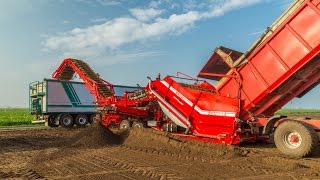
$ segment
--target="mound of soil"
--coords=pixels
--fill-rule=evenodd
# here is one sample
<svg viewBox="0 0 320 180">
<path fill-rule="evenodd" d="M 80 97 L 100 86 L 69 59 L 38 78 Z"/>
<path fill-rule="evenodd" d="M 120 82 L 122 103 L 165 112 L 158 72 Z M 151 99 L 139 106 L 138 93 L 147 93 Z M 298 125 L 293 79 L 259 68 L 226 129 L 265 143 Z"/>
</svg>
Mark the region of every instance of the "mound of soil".
<svg viewBox="0 0 320 180">
<path fill-rule="evenodd" d="M 154 151 L 172 154 L 180 156 L 191 157 L 204 159 L 221 158 L 229 158 L 245 156 L 248 152 L 247 150 L 234 146 L 201 142 L 183 139 L 175 135 L 151 129 L 137 128 L 133 128 L 129 130 L 121 131 L 112 131 L 99 123 L 96 123 L 82 130 L 71 137 L 60 142 L 61 143 L 60 148 L 48 153 L 48 152 L 41 154 L 40 158 L 35 159 L 34 162 L 39 162 L 61 158 L 72 155 L 74 150 L 81 148 L 96 148 L 112 146 L 119 146 L 136 149 L 143 149 L 147 151 Z"/>
<path fill-rule="evenodd" d="M 58 149 L 53 149 L 50 151 L 41 152 L 37 158 L 33 159 L 33 164 L 38 164 L 36 163 L 47 161 L 54 160 L 68 156 L 73 155 L 76 150 L 83 148 L 97 148 L 111 146 L 118 145 L 122 144 L 129 134 L 128 130 L 115 133 L 108 128 L 99 123 L 95 123 L 90 126 L 84 129 L 79 132 L 68 138 L 61 139 L 61 141 L 57 145 Z"/>
<path fill-rule="evenodd" d="M 108 146 L 119 145 L 123 143 L 127 137 L 128 137 L 129 133 L 128 131 L 124 131 L 114 132 L 112 131 L 108 128 L 99 123 L 94 123 L 94 124 L 87 128 L 76 134 L 68 140 L 67 140 L 70 147 L 91 148 L 101 147 Z"/>
<path fill-rule="evenodd" d="M 171 153 L 184 155 L 185 156 L 198 156 L 209 158 L 218 158 L 216 157 L 226 158 L 244 156 L 249 152 L 245 149 L 234 146 L 220 144 L 216 144 L 203 142 L 199 142 L 191 140 L 183 139 L 175 135 L 168 133 L 157 131 L 150 129 L 146 129 L 135 128 L 131 129 L 129 134 L 123 143 L 123 145 L 131 147 L 139 148 L 143 147 L 144 148 L 154 149 Z"/>
<path fill-rule="evenodd" d="M 226 157 L 235 157 L 244 156 L 248 153 L 247 150 L 234 146 L 201 142 L 191 140 L 183 139 L 175 135 L 169 133 L 158 131 L 152 129 L 138 128 L 133 128 L 129 130 L 121 131 L 114 130 L 112 131 L 108 128 L 99 123 L 96 123 L 76 134 L 69 139 L 64 142 L 64 148 L 95 148 L 118 145 L 133 148 L 141 148 L 171 153 L 175 154 L 179 154 L 187 156 L 201 156 L 209 158 Z"/>
</svg>

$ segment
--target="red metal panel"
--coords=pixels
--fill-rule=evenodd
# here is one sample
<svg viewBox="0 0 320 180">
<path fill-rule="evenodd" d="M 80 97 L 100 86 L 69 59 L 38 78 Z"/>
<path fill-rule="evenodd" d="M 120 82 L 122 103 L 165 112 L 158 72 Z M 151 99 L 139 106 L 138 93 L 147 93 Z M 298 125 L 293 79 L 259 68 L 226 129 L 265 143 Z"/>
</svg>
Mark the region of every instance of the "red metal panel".
<svg viewBox="0 0 320 180">
<path fill-rule="evenodd" d="M 269 87 L 273 83 L 287 71 L 286 67 L 283 66 L 280 60 L 277 59 L 273 54 L 270 49 L 266 46 L 254 57 L 252 58 L 251 62 L 256 68 L 259 72 L 259 73 L 263 75 L 265 80 L 268 83 Z M 272 69 L 272 74 L 271 72 Z"/>
<path fill-rule="evenodd" d="M 289 67 L 292 67 L 301 59 L 308 53 L 308 49 L 287 29 L 284 28 L 280 33 L 279 33 L 270 41 L 270 45 L 279 56 L 280 58 L 284 60 Z"/>
<path fill-rule="evenodd" d="M 245 67 L 241 69 L 239 73 L 244 75 L 246 76 L 242 76 L 243 80 L 242 87 L 242 91 L 246 93 L 246 94 L 252 102 L 261 92 L 263 92 L 267 87 L 263 81 L 263 80 L 259 78 L 258 74 L 254 72 L 253 67 L 251 67 L 251 64 L 249 64 L 245 66 Z M 245 104 L 249 104 L 249 101 L 245 100 Z"/>
<path fill-rule="evenodd" d="M 320 5 L 320 0 L 312 0 L 312 3 L 316 6 Z"/>
<path fill-rule="evenodd" d="M 320 14 L 316 13 L 311 7 L 307 6 L 288 24 L 313 48 L 315 48 L 320 42 L 319 30 L 320 24 Z M 304 27 L 309 27 L 307 28 Z"/>
<path fill-rule="evenodd" d="M 237 82 L 234 78 L 228 78 L 227 80 L 226 78 L 224 82 L 217 86 L 217 90 L 223 95 L 228 97 L 237 98 L 238 96 L 238 92 L 239 86 Z M 235 89 L 232 91 L 227 91 L 227 89 Z"/>
<path fill-rule="evenodd" d="M 248 64 L 248 65 L 245 66 L 238 72 L 243 75 L 242 78 L 242 90 L 241 99 L 243 100 L 245 105 L 247 105 L 251 103 L 259 94 L 260 93 L 266 89 L 266 86 L 262 79 L 260 79 L 258 74 L 257 74 L 252 66 Z M 233 97 L 238 97 L 238 92 L 239 86 L 235 79 L 231 79 L 218 91 L 223 95 Z"/>
</svg>

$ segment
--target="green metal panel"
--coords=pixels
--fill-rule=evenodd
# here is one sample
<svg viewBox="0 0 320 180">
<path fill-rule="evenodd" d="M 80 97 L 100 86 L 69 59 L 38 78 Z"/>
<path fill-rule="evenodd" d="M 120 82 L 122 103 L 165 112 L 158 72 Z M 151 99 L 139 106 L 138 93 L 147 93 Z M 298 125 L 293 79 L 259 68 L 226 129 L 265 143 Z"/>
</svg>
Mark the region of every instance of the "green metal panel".
<svg viewBox="0 0 320 180">
<path fill-rule="evenodd" d="M 64 89 L 67 94 L 68 98 L 69 98 L 72 105 L 72 106 L 76 106 L 77 105 L 75 96 L 74 95 L 74 94 L 71 89 L 67 82 L 61 82 L 62 85 Z"/>
<path fill-rule="evenodd" d="M 32 98 L 31 91 L 29 87 L 29 109 L 32 110 L 32 99 L 36 99 L 39 98 L 39 105 L 44 106 L 40 109 L 39 113 L 46 114 L 46 115 L 54 113 L 73 113 L 71 114 L 84 113 L 91 114 L 96 112 L 95 107 L 97 106 L 94 104 L 86 103 L 87 101 L 82 102 L 82 98 L 89 96 L 87 95 L 83 96 L 83 90 L 78 92 L 78 86 L 80 85 L 84 85 L 84 83 L 80 82 L 63 81 L 57 80 L 44 79 L 44 82 L 37 82 L 37 84 L 45 82 L 42 87 L 46 89 L 41 89 L 41 84 L 39 87 L 39 93 L 37 89 L 33 92 L 37 91 L 36 96 Z M 56 102 L 51 101 L 56 97 L 60 99 L 60 94 L 62 92 L 67 104 Z M 59 87 L 60 87 L 58 94 L 54 87 Z M 56 84 L 52 87 L 52 83 Z M 89 92 L 86 93 L 90 94 Z"/>
<path fill-rule="evenodd" d="M 79 104 L 81 104 L 80 100 L 72 85 L 71 83 L 66 83 L 70 90 L 70 91 L 72 94 L 74 98 L 76 103 Z"/>
</svg>

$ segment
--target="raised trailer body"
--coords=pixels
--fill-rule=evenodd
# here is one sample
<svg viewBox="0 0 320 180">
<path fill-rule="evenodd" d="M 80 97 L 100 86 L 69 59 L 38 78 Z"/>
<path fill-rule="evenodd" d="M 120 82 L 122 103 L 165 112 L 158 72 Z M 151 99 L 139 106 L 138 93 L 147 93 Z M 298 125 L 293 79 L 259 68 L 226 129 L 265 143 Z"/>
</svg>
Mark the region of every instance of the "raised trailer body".
<svg viewBox="0 0 320 180">
<path fill-rule="evenodd" d="M 300 97 L 318 84 L 320 77 L 320 37 L 319 33 L 320 29 L 320 2 L 317 0 L 311 0 L 301 1 L 294 1 L 292 6 L 273 24 L 248 52 L 242 53 L 229 49 L 226 52 L 225 48 L 217 48 L 212 56 L 199 74 L 199 77 L 220 80 L 216 86 L 217 90 L 222 95 L 241 99 L 241 105 L 240 119 L 248 119 L 263 115 L 267 116 L 271 116 L 279 109 L 296 97 Z M 222 79 L 215 76 L 220 72 L 227 72 Z M 222 62 L 228 65 L 221 67 Z"/>
</svg>

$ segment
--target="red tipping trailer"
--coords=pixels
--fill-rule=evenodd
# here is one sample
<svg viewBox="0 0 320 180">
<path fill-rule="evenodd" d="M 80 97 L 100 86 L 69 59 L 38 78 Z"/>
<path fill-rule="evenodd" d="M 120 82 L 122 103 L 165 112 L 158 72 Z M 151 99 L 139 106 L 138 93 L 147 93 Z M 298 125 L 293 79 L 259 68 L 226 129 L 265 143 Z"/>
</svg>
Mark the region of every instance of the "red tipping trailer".
<svg viewBox="0 0 320 180">
<path fill-rule="evenodd" d="M 253 118 L 257 115 L 271 116 L 280 108 L 296 97 L 301 97 L 319 83 L 320 69 L 320 34 L 320 1 L 318 0 L 295 1 L 295 2 L 283 15 L 279 20 L 274 23 L 256 43 L 250 51 L 243 54 L 229 49 L 223 48 L 217 49 L 203 69 L 199 74 L 199 77 L 210 78 L 210 73 L 225 72 L 230 76 L 235 76 L 221 79 L 216 87 L 220 94 L 231 97 L 236 97 L 240 96 L 241 102 L 241 109 L 240 118 L 245 119 Z M 222 61 L 228 62 L 226 66 L 221 67 L 218 62 Z M 216 80 L 216 77 L 211 78 Z"/>
</svg>

